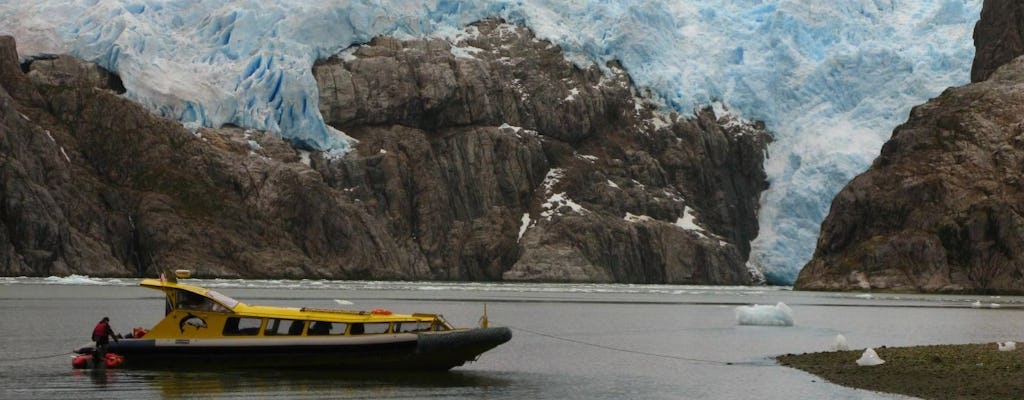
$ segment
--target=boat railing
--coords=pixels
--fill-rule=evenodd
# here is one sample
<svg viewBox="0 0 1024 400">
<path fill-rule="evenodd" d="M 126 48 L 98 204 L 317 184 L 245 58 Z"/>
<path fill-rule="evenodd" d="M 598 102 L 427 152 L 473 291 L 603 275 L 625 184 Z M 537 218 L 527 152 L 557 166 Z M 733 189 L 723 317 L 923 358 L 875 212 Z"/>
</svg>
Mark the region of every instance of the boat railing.
<svg viewBox="0 0 1024 400">
<path fill-rule="evenodd" d="M 340 309 L 318 308 L 302 307 L 299 311 L 306 312 L 311 312 L 332 313 L 341 314 L 364 315 L 370 315 L 371 311 L 354 310 Z"/>
</svg>

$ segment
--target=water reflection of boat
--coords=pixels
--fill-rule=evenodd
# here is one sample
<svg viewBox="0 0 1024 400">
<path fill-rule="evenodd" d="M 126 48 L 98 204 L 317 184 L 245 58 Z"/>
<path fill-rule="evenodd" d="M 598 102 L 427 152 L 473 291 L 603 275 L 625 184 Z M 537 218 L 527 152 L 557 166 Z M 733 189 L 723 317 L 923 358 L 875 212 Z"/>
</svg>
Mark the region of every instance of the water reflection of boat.
<svg viewBox="0 0 1024 400">
<path fill-rule="evenodd" d="M 122 379 L 122 388 L 138 383 L 159 392 L 158 397 L 165 399 L 224 398 L 243 398 L 249 396 L 257 398 L 405 398 L 426 398 L 433 397 L 456 398 L 479 398 L 489 390 L 515 386 L 516 382 L 500 372 L 464 370 L 444 371 L 399 371 L 377 370 L 370 371 L 338 370 L 321 370 L 252 369 L 248 370 L 210 371 L 141 370 L 123 371 L 110 370 L 105 371 L 116 377 L 122 374 L 132 374 L 130 379 Z M 339 396 L 340 391 L 347 395 Z"/>
<path fill-rule="evenodd" d="M 212 290 L 179 282 L 173 277 L 167 280 L 147 279 L 140 282 L 141 286 L 162 291 L 166 296 L 165 317 L 148 331 L 139 336 L 110 343 L 108 351 L 124 356 L 124 368 L 216 368 L 231 367 L 442 370 L 446 370 L 474 360 L 481 354 L 509 340 L 512 332 L 504 327 L 454 328 L 439 314 L 396 314 L 384 309 L 361 311 L 334 309 L 296 308 L 248 305 Z M 92 352 L 91 345 L 77 350 L 81 353 Z"/>
</svg>

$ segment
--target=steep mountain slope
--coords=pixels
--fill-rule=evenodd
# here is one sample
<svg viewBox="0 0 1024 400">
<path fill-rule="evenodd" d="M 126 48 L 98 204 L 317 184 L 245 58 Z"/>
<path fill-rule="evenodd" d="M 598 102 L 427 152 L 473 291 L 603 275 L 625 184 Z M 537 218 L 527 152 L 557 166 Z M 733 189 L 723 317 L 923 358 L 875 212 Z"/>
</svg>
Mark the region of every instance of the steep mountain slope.
<svg viewBox="0 0 1024 400">
<path fill-rule="evenodd" d="M 7 275 L 41 275 L 81 273 L 99 276 L 148 275 L 167 268 L 196 268 L 201 275 L 244 276 L 413 278 L 416 265 L 400 258 L 404 255 L 370 217 L 342 196 L 326 188 L 317 173 L 301 163 L 295 151 L 273 136 L 234 129 L 187 131 L 180 123 L 160 118 L 109 89 L 107 82 L 116 81 L 94 65 L 67 57 L 32 62 L 26 75 L 18 66 L 13 40 L 9 36 L 2 40 L 0 130 L 0 226 L 0 273 Z"/>
<path fill-rule="evenodd" d="M 985 80 L 998 68 L 1024 53 L 1024 9 L 1018 2 L 1011 0 L 986 0 L 983 5 L 981 19 L 975 27 L 974 38 L 976 49 L 976 56 L 973 63 L 971 74 L 971 82 L 980 82 Z"/>
<path fill-rule="evenodd" d="M 709 111 L 693 121 L 659 114 L 632 93 L 629 77 L 613 64 L 613 75 L 605 76 L 595 66 L 585 71 L 566 61 L 558 49 L 524 28 L 492 20 L 473 25 L 454 47 L 443 40 L 400 41 L 382 38 L 315 67 L 325 121 L 361 140 L 354 153 L 323 168 L 329 183 L 349 191 L 389 220 L 393 235 L 419 244 L 436 278 L 453 279 L 480 278 L 638 282 L 750 282 L 745 263 L 750 241 L 756 236 L 757 197 L 766 184 L 760 165 L 766 140 L 761 128 L 733 121 L 721 127 Z M 696 214 L 702 227 L 674 224 Z M 486 271 L 486 276 L 469 276 L 465 271 Z"/>
<path fill-rule="evenodd" d="M 150 274 L 162 268 L 192 268 L 205 275 L 409 279 L 589 281 L 744 284 L 755 280 L 744 263 L 756 230 L 757 199 L 766 186 L 762 163 L 768 136 L 760 125 L 716 118 L 709 109 L 691 120 L 661 113 L 634 94 L 629 77 L 612 63 L 608 73 L 575 67 L 553 46 L 521 27 L 491 20 L 473 26 L 457 48 L 442 40 L 399 40 L 383 37 L 318 64 L 313 70 L 322 92 L 321 110 L 326 120 L 361 140 L 341 159 L 313 153 L 308 167 L 297 152 L 269 134 L 235 128 L 187 130 L 177 123 L 157 117 L 106 88 L 107 75 L 77 86 L 58 79 L 97 67 L 60 56 L 61 67 L 48 71 L 46 60 L 37 60 L 18 70 L 12 41 L 5 48 L 6 71 L 0 83 L 10 96 L 3 109 L 5 139 L 31 140 L 45 152 L 14 145 L 4 148 L 5 171 L 28 171 L 4 178 L 1 221 L 5 229 L 2 273 L 37 275 L 75 273 L 98 275 Z M 35 166 L 41 158 L 50 164 L 66 164 L 67 178 L 55 181 L 38 175 L 56 168 Z M 19 199 L 54 197 L 49 203 Z"/>
<path fill-rule="evenodd" d="M 974 34 L 978 50 L 974 75 L 980 82 L 947 90 L 941 96 L 913 110 L 908 121 L 896 129 L 869 170 L 852 181 L 834 200 L 830 214 L 824 223 L 814 258 L 802 269 L 795 287 L 803 289 L 878 289 L 912 291 L 1024 292 L 1024 126 L 1020 120 L 1024 112 L 1024 61 L 1021 48 L 1024 6 L 1017 2 L 988 0 Z"/>
</svg>

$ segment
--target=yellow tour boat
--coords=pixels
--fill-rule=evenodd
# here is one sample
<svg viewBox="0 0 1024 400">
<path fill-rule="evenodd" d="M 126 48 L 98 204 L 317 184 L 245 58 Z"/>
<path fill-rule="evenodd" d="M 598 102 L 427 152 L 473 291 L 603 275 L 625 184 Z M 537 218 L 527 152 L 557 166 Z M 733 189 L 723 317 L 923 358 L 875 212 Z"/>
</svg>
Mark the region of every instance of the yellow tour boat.
<svg viewBox="0 0 1024 400">
<path fill-rule="evenodd" d="M 477 359 L 481 354 L 509 340 L 512 332 L 506 327 L 486 327 L 486 314 L 479 328 L 454 328 L 439 314 L 395 314 L 383 309 L 360 311 L 336 309 L 296 308 L 248 305 L 210 289 L 179 282 L 172 276 L 168 279 L 145 279 L 139 285 L 161 291 L 166 295 L 165 317 L 148 331 L 110 343 L 107 352 L 123 356 L 122 368 L 222 368 L 226 367 L 446 370 Z M 81 354 L 92 354 L 94 345 L 87 345 L 75 351 Z"/>
</svg>

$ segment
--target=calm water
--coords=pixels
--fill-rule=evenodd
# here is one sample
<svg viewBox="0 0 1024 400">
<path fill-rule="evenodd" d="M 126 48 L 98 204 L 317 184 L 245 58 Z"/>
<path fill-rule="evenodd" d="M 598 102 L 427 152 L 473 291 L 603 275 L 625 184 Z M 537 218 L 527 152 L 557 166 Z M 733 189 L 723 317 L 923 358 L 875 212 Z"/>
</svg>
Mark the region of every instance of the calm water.
<svg viewBox="0 0 1024 400">
<path fill-rule="evenodd" d="M 793 292 L 778 288 L 598 285 L 452 284 L 319 281 L 196 281 L 250 304 L 338 307 L 335 299 L 353 302 L 345 308 L 389 308 L 397 312 L 440 312 L 457 326 L 475 326 L 486 302 L 492 325 L 512 326 L 513 339 L 474 362 L 445 373 L 385 373 L 256 371 L 188 372 L 111 370 L 97 373 L 71 370 L 69 350 L 86 342 L 97 319 L 109 315 L 116 332 L 126 332 L 133 326 L 151 327 L 163 314 L 163 301 L 157 291 L 139 288 L 135 280 L 117 280 L 0 278 L 0 333 L 4 357 L 0 357 L 0 397 L 7 399 L 93 398 L 97 399 L 208 398 L 489 399 L 890 399 L 899 397 L 839 387 L 797 370 L 776 366 L 774 355 L 827 350 L 838 333 L 847 337 L 852 348 L 925 344 L 1024 341 L 1024 297 L 912 296 Z M 793 308 L 795 327 L 737 326 L 733 309 L 740 305 L 781 303 Z"/>
</svg>

